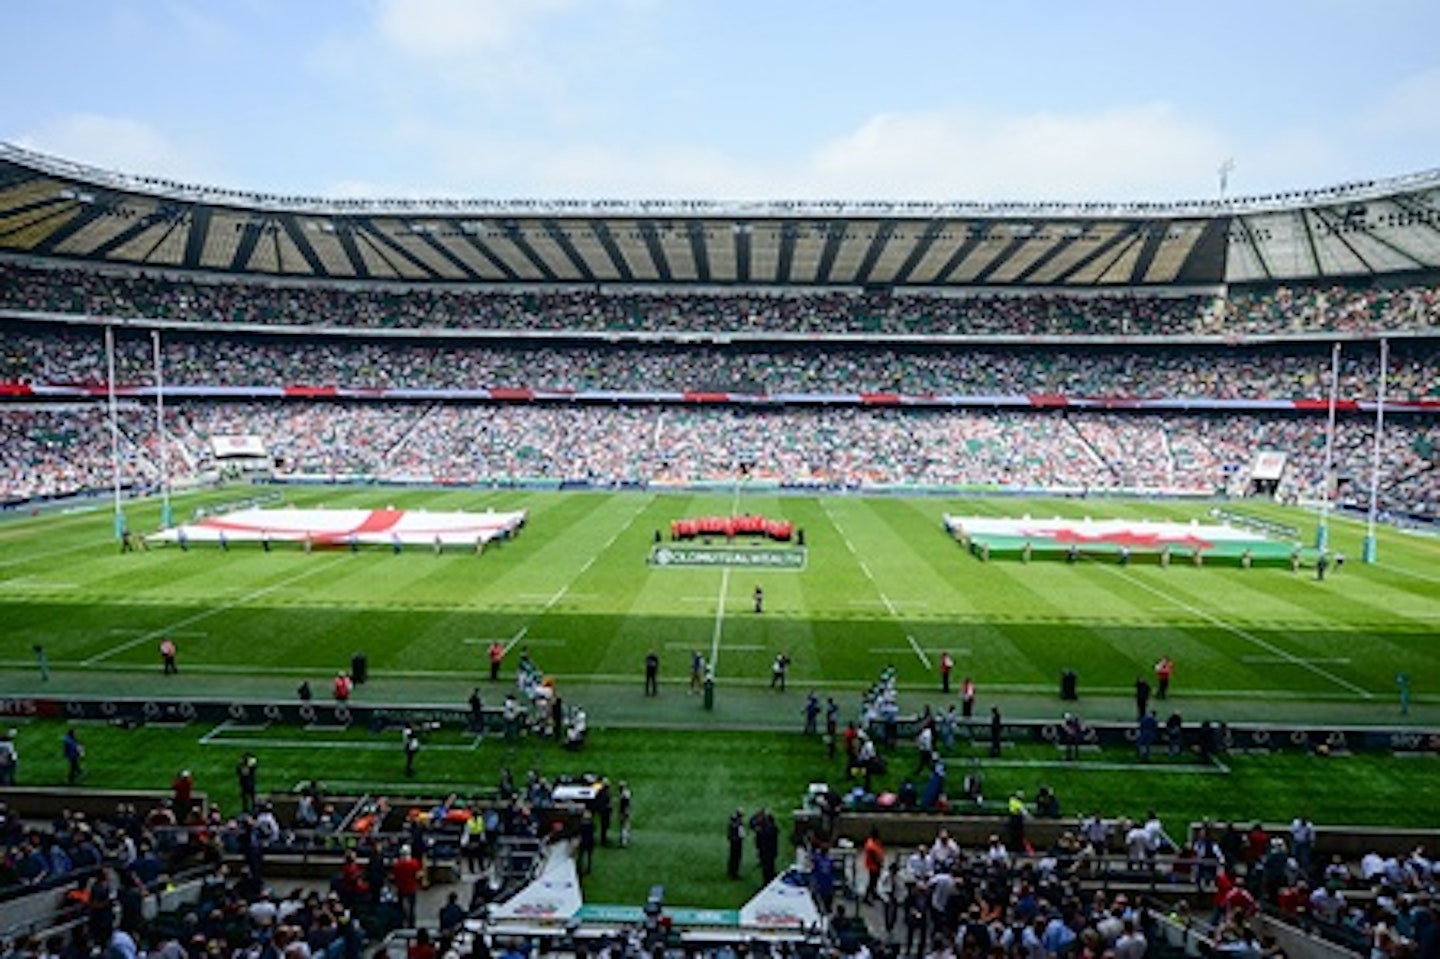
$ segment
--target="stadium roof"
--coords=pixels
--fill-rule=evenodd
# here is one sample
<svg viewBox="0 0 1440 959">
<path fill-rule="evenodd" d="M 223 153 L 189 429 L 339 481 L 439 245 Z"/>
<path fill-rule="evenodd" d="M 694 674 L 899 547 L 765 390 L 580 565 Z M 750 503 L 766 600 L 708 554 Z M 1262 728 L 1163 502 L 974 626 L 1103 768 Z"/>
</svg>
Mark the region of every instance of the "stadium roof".
<svg viewBox="0 0 1440 959">
<path fill-rule="evenodd" d="M 1359 279 L 1440 269 L 1440 171 L 1259 197 L 1167 203 L 992 203 L 880 201 L 338 200 L 219 189 L 105 171 L 0 143 L 0 253 L 127 267 L 228 273 L 251 277 L 466 284 L 912 287 L 946 289 L 1189 287 L 1236 283 Z"/>
</svg>

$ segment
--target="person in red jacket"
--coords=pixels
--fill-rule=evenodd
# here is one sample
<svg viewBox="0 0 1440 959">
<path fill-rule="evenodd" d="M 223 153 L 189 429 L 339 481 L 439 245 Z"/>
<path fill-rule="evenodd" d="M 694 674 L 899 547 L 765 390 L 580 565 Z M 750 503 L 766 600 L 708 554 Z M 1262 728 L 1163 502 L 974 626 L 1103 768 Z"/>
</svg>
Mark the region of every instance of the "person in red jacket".
<svg viewBox="0 0 1440 959">
<path fill-rule="evenodd" d="M 1154 670 L 1157 682 L 1156 695 L 1159 700 L 1166 700 L 1174 668 L 1173 661 L 1167 656 L 1162 656 L 1155 666 Z"/>
<path fill-rule="evenodd" d="M 192 802 L 194 786 L 194 779 L 189 769 L 181 771 L 172 782 L 173 804 L 175 815 L 182 820 L 188 815 Z"/>
<path fill-rule="evenodd" d="M 413 856 L 410 845 L 405 845 L 400 848 L 399 856 L 392 866 L 391 874 L 406 926 L 412 928 L 416 926 L 416 902 L 424 871 L 424 865 Z"/>
<path fill-rule="evenodd" d="M 862 849 L 862 861 L 868 879 L 863 902 L 870 903 L 875 902 L 880 875 L 885 866 L 886 850 L 877 828 L 872 827 Z"/>
<path fill-rule="evenodd" d="M 332 687 L 333 696 L 337 703 L 342 704 L 347 703 L 353 690 L 353 682 L 348 674 L 342 672 L 337 674 L 333 682 Z"/>
</svg>

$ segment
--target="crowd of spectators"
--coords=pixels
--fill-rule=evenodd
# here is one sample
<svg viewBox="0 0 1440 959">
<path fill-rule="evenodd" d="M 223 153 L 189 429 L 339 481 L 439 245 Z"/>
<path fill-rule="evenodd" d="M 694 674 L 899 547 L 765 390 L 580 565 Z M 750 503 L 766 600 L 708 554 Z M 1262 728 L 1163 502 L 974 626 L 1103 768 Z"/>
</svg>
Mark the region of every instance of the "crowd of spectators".
<svg viewBox="0 0 1440 959">
<path fill-rule="evenodd" d="M 1250 492 L 1250 463 L 1262 448 L 1287 453 L 1287 466 L 1275 492 L 1284 497 L 1314 497 L 1323 489 L 1326 418 L 1272 414 L 1149 414 L 839 407 L 682 406 L 653 404 L 470 404 L 184 401 L 166 407 L 166 458 L 172 483 L 209 475 L 228 466 L 215 458 L 211 438 L 247 434 L 261 438 L 279 476 L 352 477 L 459 484 L 526 481 L 583 481 L 604 485 L 754 480 L 804 486 L 916 485 L 1084 492 L 1140 490 L 1240 495 Z M 110 488 L 111 436 L 103 403 L 54 408 L 30 405 L 0 407 L 0 500 L 13 501 Z M 1440 423 L 1421 417 L 1389 419 L 1381 446 L 1381 508 L 1418 516 L 1440 515 Z M 1373 420 L 1347 417 L 1338 420 L 1333 454 L 1339 500 L 1368 506 Z M 149 489 L 160 480 L 160 452 L 152 407 L 125 404 L 120 419 L 122 482 Z"/>
<path fill-rule="evenodd" d="M 833 933 L 843 951 L 921 957 L 1000 955 L 1030 959 L 1061 955 L 1143 957 L 1155 934 L 1151 913 L 1132 894 L 1104 890 L 1129 876 L 1153 904 L 1189 930 L 1202 933 L 1216 956 L 1259 958 L 1284 955 L 1272 937 L 1259 933 L 1261 911 L 1371 956 L 1435 956 L 1440 937 L 1434 913 L 1440 873 L 1422 845 L 1399 857 L 1370 852 L 1354 863 L 1337 856 L 1324 863 L 1311 860 L 1316 827 L 1303 817 L 1275 832 L 1263 826 L 1203 825 L 1192 835 L 1172 839 L 1152 812 L 1134 820 L 1089 815 L 1040 848 L 996 830 L 987 841 L 964 846 L 942 827 L 934 839 L 908 850 L 886 850 L 879 829 L 872 831 L 849 878 L 849 897 L 879 908 L 867 925 L 854 919 L 862 911 L 841 902 L 830 846 L 821 836 L 810 839 L 810 879 L 823 908 L 833 913 Z M 1185 894 L 1193 890 L 1209 899 L 1209 910 L 1189 907 Z"/>
<path fill-rule="evenodd" d="M 381 329 L 436 327 L 464 329 L 711 332 L 1034 335 L 1172 335 L 1190 333 L 1245 334 L 1308 331 L 1415 330 L 1440 326 L 1440 296 L 1432 285 L 1382 289 L 1337 287 L 1277 289 L 1222 298 L 1202 295 L 1158 296 L 1128 293 L 1064 294 L 891 295 L 871 292 L 681 293 L 598 292 L 591 289 L 510 291 L 375 285 L 267 284 L 190 279 L 0 264 L 0 308 L 134 319 Z"/>
<path fill-rule="evenodd" d="M 293 340 L 216 336 L 166 335 L 161 354 L 166 386 L 227 387 L 333 386 L 360 389 L 445 389 L 528 388 L 540 390 L 687 391 L 787 394 L 878 393 L 979 396 L 1037 394 L 1138 398 L 1245 400 L 1326 399 L 1331 386 L 1331 351 L 1309 347 L 991 348 L 924 346 L 674 346 L 456 342 L 444 345 L 315 337 Z M 104 384 L 107 374 L 103 336 L 99 329 L 13 324 L 6 326 L 0 354 L 0 381 L 33 384 Z M 1440 399 L 1440 364 L 1432 341 L 1396 343 L 1387 368 L 1386 397 L 1392 401 Z M 1374 398 L 1379 380 L 1378 346 L 1352 343 L 1342 353 L 1338 391 L 1342 399 Z M 155 374 L 151 340 L 133 333 L 117 338 L 117 383 L 152 385 Z"/>
<path fill-rule="evenodd" d="M 195 795 L 188 771 L 178 775 L 170 796 L 159 800 L 144 814 L 121 801 L 112 814 L 97 817 L 66 810 L 51 821 L 26 819 L 0 801 L 0 893 L 13 897 L 52 889 L 66 904 L 48 931 L 0 942 L 3 959 L 122 959 L 147 954 L 168 959 L 354 959 L 392 930 L 433 924 L 433 917 L 416 912 L 417 896 L 426 876 L 441 863 L 458 870 L 463 861 L 475 884 L 462 906 L 457 892 L 442 912 L 441 936 L 455 933 L 476 906 L 513 893 L 529 877 L 508 875 L 514 843 L 537 845 L 558 832 L 554 783 L 532 770 L 518 785 L 505 770 L 493 798 L 470 802 L 453 795 L 419 808 L 404 808 L 383 798 L 337 800 L 313 782 L 281 809 L 263 798 L 233 816 Z M 298 853 L 305 862 L 334 862 L 328 881 L 287 886 L 280 862 Z"/>
</svg>

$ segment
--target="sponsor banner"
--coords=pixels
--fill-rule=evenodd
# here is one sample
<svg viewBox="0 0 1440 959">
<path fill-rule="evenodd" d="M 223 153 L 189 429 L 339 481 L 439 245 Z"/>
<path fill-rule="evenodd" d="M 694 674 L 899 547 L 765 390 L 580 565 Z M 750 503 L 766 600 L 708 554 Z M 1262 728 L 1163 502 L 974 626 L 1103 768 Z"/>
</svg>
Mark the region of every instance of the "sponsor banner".
<svg viewBox="0 0 1440 959">
<path fill-rule="evenodd" d="M 212 452 L 217 459 L 238 458 L 266 458 L 268 454 L 263 440 L 260 436 L 251 434 L 218 434 L 211 437 Z"/>
<path fill-rule="evenodd" d="M 0 698 L 0 717 L 13 718 L 50 718 L 62 715 L 62 706 L 58 700 L 23 697 Z"/>
<path fill-rule="evenodd" d="M 806 549 L 797 547 L 784 549 L 671 546 L 654 546 L 651 551 L 648 562 L 651 566 L 668 568 L 685 567 L 727 567 L 780 570 L 804 570 L 806 563 Z"/>
<path fill-rule="evenodd" d="M 0 697 L 0 715 L 16 718 L 64 717 L 68 720 L 227 723 L 243 726 L 268 724 L 334 726 L 360 725 L 376 731 L 412 724 L 434 724 L 450 728 L 473 728 L 471 714 L 466 707 L 337 704 L 333 702 L 145 699 L 141 698 L 92 698 Z M 1430 728 L 1289 726 L 1278 724 L 1214 724 L 1212 730 L 1219 751 L 1368 751 L 1440 754 L 1440 730 Z M 1015 720 L 1003 724 L 1004 739 L 1061 744 L 1061 721 Z M 1086 725 L 1084 739 L 1089 744 L 1110 746 L 1135 744 L 1135 723 L 1098 722 Z M 959 737 L 979 741 L 989 740 L 989 718 L 960 724 Z M 911 738 L 918 730 L 918 716 L 904 716 L 897 721 L 896 733 Z M 1185 744 L 1192 749 L 1200 744 L 1201 724 L 1189 721 L 1184 725 Z M 501 729 L 502 709 L 487 706 L 482 717 L 487 729 Z M 1164 749 L 1163 733 L 1157 748 Z"/>
<path fill-rule="evenodd" d="M 1251 469 L 1251 479 L 1258 481 L 1278 481 L 1282 477 L 1286 465 L 1287 453 L 1269 448 L 1256 452 Z"/>
<path fill-rule="evenodd" d="M 665 906 L 661 913 L 675 926 L 736 927 L 740 925 L 740 910 L 673 907 Z M 585 903 L 576 913 L 575 917 L 587 923 L 641 926 L 646 920 L 644 907 L 623 905 Z"/>
</svg>

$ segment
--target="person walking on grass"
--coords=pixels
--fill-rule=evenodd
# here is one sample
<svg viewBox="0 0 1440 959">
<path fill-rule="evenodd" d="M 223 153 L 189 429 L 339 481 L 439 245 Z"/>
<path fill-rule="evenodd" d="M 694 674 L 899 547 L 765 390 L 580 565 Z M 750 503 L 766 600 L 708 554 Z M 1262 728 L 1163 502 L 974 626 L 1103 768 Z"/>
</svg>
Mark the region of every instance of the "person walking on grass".
<svg viewBox="0 0 1440 959">
<path fill-rule="evenodd" d="M 171 637 L 165 635 L 158 646 L 162 660 L 162 675 L 171 675 L 179 673 L 176 661 L 177 651 L 176 645 Z"/>
<path fill-rule="evenodd" d="M 402 742 L 405 758 L 404 774 L 408 778 L 413 778 L 415 774 L 415 763 L 421 744 L 418 734 L 413 726 L 407 724 L 404 728 L 402 735 Z"/>
<path fill-rule="evenodd" d="M 85 752 L 84 746 L 81 742 L 75 729 L 71 727 L 65 735 L 62 741 L 62 752 L 68 764 L 68 782 L 72 784 L 83 776 L 82 762 Z"/>
<path fill-rule="evenodd" d="M 739 879 L 745 832 L 745 820 L 743 810 L 738 807 L 729 818 L 726 831 L 728 848 L 727 875 L 730 879 Z"/>
<path fill-rule="evenodd" d="M 787 675 L 791 660 L 787 654 L 782 652 L 775 657 L 772 666 L 771 688 L 777 688 L 782 693 L 786 691 Z"/>
</svg>

